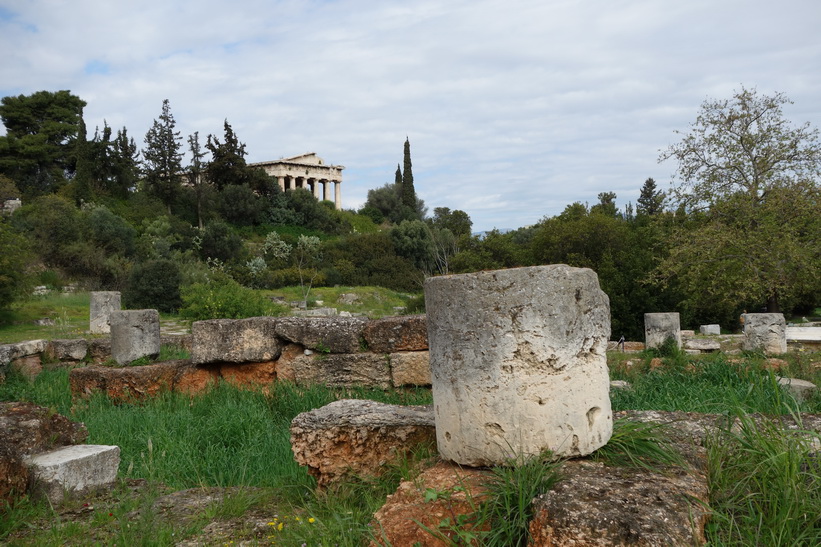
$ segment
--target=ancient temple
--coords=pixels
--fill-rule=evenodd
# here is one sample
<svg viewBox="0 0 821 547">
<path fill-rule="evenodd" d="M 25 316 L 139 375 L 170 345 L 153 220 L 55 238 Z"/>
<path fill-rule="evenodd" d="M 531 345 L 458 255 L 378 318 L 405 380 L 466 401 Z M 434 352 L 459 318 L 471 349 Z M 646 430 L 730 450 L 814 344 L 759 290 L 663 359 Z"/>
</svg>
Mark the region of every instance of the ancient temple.
<svg viewBox="0 0 821 547">
<path fill-rule="evenodd" d="M 308 153 L 284 159 L 248 164 L 252 167 L 261 167 L 270 177 L 275 177 L 281 190 L 286 191 L 301 188 L 309 189 L 318 200 L 326 200 L 333 201 L 337 210 L 341 209 L 341 194 L 342 172 L 345 166 L 337 165 L 328 165 L 315 153 Z M 331 197 L 331 185 L 333 185 L 333 197 Z"/>
</svg>

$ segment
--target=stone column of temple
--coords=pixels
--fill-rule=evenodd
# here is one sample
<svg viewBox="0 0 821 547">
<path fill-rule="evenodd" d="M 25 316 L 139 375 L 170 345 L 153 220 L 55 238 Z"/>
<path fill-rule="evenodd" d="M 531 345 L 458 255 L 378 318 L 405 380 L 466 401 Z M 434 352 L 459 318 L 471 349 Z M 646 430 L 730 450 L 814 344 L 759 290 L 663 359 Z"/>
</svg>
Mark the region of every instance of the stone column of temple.
<svg viewBox="0 0 821 547">
<path fill-rule="evenodd" d="M 280 189 L 283 193 L 285 190 L 285 177 L 278 176 L 276 178 Z"/>
<path fill-rule="evenodd" d="M 304 185 L 305 181 L 303 177 L 294 177 L 294 187 L 297 188 L 304 188 Z"/>
<path fill-rule="evenodd" d="M 335 200 L 334 198 L 335 205 L 335 209 L 340 210 L 342 209 L 341 192 L 341 182 L 337 181 L 334 181 L 335 195 Z"/>
<path fill-rule="evenodd" d="M 320 187 L 320 182 L 318 179 L 314 178 L 310 180 L 312 181 L 312 187 L 313 193 L 316 199 L 319 201 L 323 198 L 321 198 Z"/>
<path fill-rule="evenodd" d="M 321 180 L 323 187 L 323 200 L 330 201 L 332 200 L 331 195 L 331 186 L 330 182 L 326 179 Z"/>
</svg>

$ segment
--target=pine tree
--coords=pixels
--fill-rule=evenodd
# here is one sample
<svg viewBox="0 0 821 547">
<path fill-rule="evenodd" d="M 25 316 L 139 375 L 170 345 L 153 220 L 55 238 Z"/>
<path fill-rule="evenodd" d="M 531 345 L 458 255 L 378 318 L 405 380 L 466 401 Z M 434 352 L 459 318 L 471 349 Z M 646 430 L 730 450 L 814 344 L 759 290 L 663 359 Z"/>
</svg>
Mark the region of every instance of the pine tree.
<svg viewBox="0 0 821 547">
<path fill-rule="evenodd" d="M 176 124 L 170 109 L 170 101 L 165 98 L 159 120 L 155 119 L 145 138 L 146 147 L 143 152 L 145 181 L 148 191 L 157 196 L 167 206 L 169 216 L 171 212 L 171 204 L 177 196 L 181 187 L 180 180 L 182 155 L 180 151 L 182 138 L 178 131 L 174 131 Z"/>
<path fill-rule="evenodd" d="M 401 169 L 399 164 L 397 164 L 397 167 L 395 175 L 395 184 L 398 192 L 400 190 L 402 186 L 402 174 Z"/>
<path fill-rule="evenodd" d="M 244 158 L 246 154 L 245 145 L 239 141 L 227 119 L 224 122 L 224 142 L 221 143 L 215 135 L 208 135 L 205 147 L 211 152 L 212 159 L 208 166 L 208 177 L 220 191 L 227 186 L 247 184 L 250 182 L 250 172 Z"/>
<path fill-rule="evenodd" d="M 74 144 L 75 148 L 76 163 L 76 167 L 74 179 L 74 198 L 78 205 L 82 202 L 90 202 L 92 197 L 91 190 L 93 165 L 91 159 L 91 155 L 90 146 L 87 140 L 86 129 L 86 125 L 81 111 L 77 136 Z"/>
<path fill-rule="evenodd" d="M 407 137 L 404 146 L 404 168 L 402 174 L 401 194 L 402 200 L 402 204 L 415 212 L 417 208 L 416 196 L 414 188 L 409 141 Z"/>
<path fill-rule="evenodd" d="M 662 211 L 665 198 L 663 191 L 657 191 L 654 179 L 652 177 L 647 179 L 641 189 L 640 196 L 637 201 L 636 210 L 638 214 L 650 216 L 656 215 Z"/>
</svg>

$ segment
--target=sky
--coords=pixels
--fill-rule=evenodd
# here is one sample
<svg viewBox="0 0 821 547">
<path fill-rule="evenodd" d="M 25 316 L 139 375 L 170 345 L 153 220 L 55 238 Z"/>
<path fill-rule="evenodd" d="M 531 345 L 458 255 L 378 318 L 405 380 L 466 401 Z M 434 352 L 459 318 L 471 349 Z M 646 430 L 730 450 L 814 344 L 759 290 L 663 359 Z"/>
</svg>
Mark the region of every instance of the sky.
<svg viewBox="0 0 821 547">
<path fill-rule="evenodd" d="M 401 0 L 280 1 L 276 0 L 141 0 L 137 2 L 90 0 L 0 0 L 0 97 L 67 89 L 87 102 L 84 114 L 90 135 L 106 121 L 115 131 L 124 127 L 142 149 L 146 132 L 168 98 L 180 135 L 222 136 L 225 119 L 246 147 L 248 162 L 268 161 L 314 151 L 329 164 L 343 165 L 342 207 L 355 210 L 364 204 L 368 191 L 393 181 L 406 138 L 410 140 L 415 188 L 431 212 L 436 206 L 466 211 L 476 231 L 519 228 L 558 214 L 573 201 L 596 203 L 600 192 L 615 192 L 619 208 L 636 201 L 643 182 L 650 177 L 667 190 L 677 165 L 658 161 L 660 151 L 681 139 L 706 99 L 728 99 L 743 86 L 765 94 L 783 93 L 794 102 L 783 109 L 787 119 L 821 128 L 821 7 L 819 0 L 536 0 Z"/>
</svg>

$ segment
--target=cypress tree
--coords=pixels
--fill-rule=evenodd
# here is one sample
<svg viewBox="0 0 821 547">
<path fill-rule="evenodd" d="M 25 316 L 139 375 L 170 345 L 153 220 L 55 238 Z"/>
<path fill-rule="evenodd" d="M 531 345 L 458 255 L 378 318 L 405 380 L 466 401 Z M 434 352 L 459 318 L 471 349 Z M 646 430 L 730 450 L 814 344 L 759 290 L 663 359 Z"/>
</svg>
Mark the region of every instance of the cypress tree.
<svg viewBox="0 0 821 547">
<path fill-rule="evenodd" d="M 397 190 L 400 190 L 402 186 L 402 173 L 399 164 L 397 164 L 397 169 L 395 175 L 395 183 Z"/>
<path fill-rule="evenodd" d="M 410 151 L 410 145 L 407 136 L 404 146 L 404 168 L 402 174 L 401 196 L 403 205 L 409 207 L 412 211 L 416 212 L 416 196 L 413 183 L 413 178 Z"/>
</svg>

